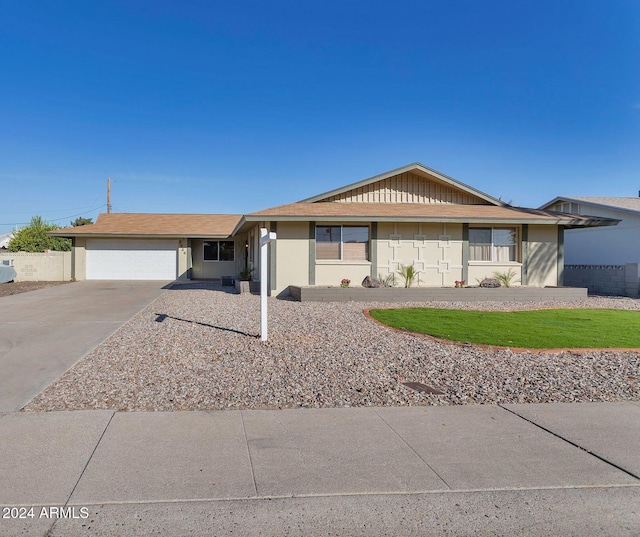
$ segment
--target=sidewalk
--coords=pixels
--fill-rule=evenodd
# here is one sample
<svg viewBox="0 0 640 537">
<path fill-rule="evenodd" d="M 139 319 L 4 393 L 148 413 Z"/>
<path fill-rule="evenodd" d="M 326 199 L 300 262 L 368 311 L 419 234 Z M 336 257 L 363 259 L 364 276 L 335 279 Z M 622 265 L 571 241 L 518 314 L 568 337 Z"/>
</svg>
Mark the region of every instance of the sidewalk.
<svg viewBox="0 0 640 537">
<path fill-rule="evenodd" d="M 592 535 L 636 535 L 640 533 L 640 402 L 614 403 L 251 411 L 151 413 L 118 413 L 99 411 L 44 413 L 0 413 L 0 506 L 35 508 L 33 519 L 0 519 L 0 535 L 145 535 L 149 534 L 172 535 L 512 535 Z M 77 518 L 69 519 L 41 516 L 43 507 L 74 507 Z"/>
</svg>

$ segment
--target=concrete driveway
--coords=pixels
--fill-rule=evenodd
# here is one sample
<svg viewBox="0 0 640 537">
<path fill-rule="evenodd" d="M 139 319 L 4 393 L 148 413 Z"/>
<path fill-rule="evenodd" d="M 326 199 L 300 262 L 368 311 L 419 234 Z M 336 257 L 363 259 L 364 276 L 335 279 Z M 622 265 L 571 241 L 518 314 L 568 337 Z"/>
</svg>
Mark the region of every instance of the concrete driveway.
<svg viewBox="0 0 640 537">
<path fill-rule="evenodd" d="M 86 281 L 67 284 L 0 298 L 0 411 L 18 410 L 132 317 L 160 295 L 169 282 L 145 281 Z"/>
</svg>

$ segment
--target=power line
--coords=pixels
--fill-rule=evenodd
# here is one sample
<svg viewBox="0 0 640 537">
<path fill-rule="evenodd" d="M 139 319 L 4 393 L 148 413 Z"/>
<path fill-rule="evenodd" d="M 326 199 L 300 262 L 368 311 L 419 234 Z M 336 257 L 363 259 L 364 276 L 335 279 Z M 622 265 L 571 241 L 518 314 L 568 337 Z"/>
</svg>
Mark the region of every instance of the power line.
<svg viewBox="0 0 640 537">
<path fill-rule="evenodd" d="M 83 212 L 55 219 L 45 220 L 48 222 L 56 222 L 80 216 L 97 210 L 106 206 L 106 203 L 101 205 L 93 208 Z M 0 225 L 12 226 L 15 225 L 27 225 L 31 222 L 12 222 L 10 223 L 0 223 Z"/>
<path fill-rule="evenodd" d="M 57 212 L 77 210 L 85 209 L 86 205 L 82 207 L 69 208 L 61 209 L 55 209 L 37 210 L 33 212 L 36 214 Z M 28 211 L 23 211 L 9 212 L 3 211 L 4 216 L 8 215 L 19 214 L 24 214 Z M 97 201 L 98 197 L 93 200 L 91 205 Z M 92 209 L 87 209 L 88 211 Z"/>
</svg>

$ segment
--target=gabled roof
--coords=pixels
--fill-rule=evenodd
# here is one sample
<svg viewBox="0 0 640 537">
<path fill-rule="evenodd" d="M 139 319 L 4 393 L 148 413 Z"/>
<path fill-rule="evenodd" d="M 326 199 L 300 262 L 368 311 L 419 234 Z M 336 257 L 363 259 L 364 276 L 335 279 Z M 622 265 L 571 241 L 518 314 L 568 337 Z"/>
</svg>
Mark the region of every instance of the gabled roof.
<svg viewBox="0 0 640 537">
<path fill-rule="evenodd" d="M 557 212 L 513 207 L 478 190 L 418 163 L 414 163 L 295 203 L 273 207 L 245 215 L 236 227 L 234 234 L 247 227 L 247 223 L 267 220 L 288 221 L 337 221 L 368 222 L 372 221 L 473 223 L 482 224 L 544 224 L 577 227 L 612 225 L 617 224 L 618 220 L 613 219 L 585 217 L 577 215 L 568 215 Z M 355 198 L 351 193 L 366 190 L 367 185 L 382 182 L 407 173 L 412 174 L 432 182 L 436 182 L 451 190 L 464 192 L 466 203 L 402 203 L 377 201 L 371 202 L 367 201 L 364 196 L 356 197 L 358 201 L 348 201 Z"/>
<path fill-rule="evenodd" d="M 559 196 L 539 207 L 544 209 L 553 205 L 559 202 L 572 202 L 595 207 L 611 209 L 634 213 L 640 213 L 640 197 L 598 197 L 576 196 L 567 197 Z"/>
<path fill-rule="evenodd" d="M 366 186 L 407 172 L 411 172 L 428 179 L 436 180 L 442 183 L 460 190 L 466 193 L 479 198 L 490 204 L 500 206 L 507 206 L 504 202 L 459 181 L 417 162 L 410 164 L 345 186 L 308 198 L 300 201 L 303 203 L 314 203 L 323 201 L 346 192 Z"/>
<path fill-rule="evenodd" d="M 351 203 L 329 202 L 316 203 L 298 202 L 251 213 L 245 216 L 241 222 L 247 222 L 267 220 L 288 221 L 322 220 L 359 221 L 408 221 L 468 223 L 525 224 L 523 223 L 572 226 L 615 225 L 617 220 L 565 214 L 559 212 L 491 205 L 442 205 L 391 203 Z"/>
<path fill-rule="evenodd" d="M 240 220 L 242 216 L 230 214 L 160 214 L 138 213 L 101 213 L 95 224 L 67 228 L 48 233 L 53 236 L 70 237 L 145 237 L 168 238 L 204 238 L 229 237 Z"/>
</svg>

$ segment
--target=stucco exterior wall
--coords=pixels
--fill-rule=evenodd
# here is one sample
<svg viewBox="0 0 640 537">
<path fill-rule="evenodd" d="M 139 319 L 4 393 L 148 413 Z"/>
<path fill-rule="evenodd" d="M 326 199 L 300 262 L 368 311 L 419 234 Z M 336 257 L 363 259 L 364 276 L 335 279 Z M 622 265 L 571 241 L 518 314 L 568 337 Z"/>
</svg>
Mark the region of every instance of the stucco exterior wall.
<svg viewBox="0 0 640 537">
<path fill-rule="evenodd" d="M 178 265 L 178 279 L 184 280 L 190 278 L 190 273 L 192 266 L 191 252 L 191 248 L 190 241 L 186 239 L 179 239 L 178 250 L 178 257 L 177 261 Z"/>
<path fill-rule="evenodd" d="M 72 254 L 72 262 L 73 266 L 72 271 L 72 277 L 78 281 L 82 281 L 86 280 L 86 238 L 77 237 L 73 239 Z"/>
<path fill-rule="evenodd" d="M 8 259 L 13 260 L 13 266 L 17 274 L 15 281 L 68 281 L 71 279 L 72 267 L 72 256 L 71 252 L 63 252 L 54 251 L 45 253 L 15 252 L 4 252 L 0 253 L 0 260 Z"/>
<path fill-rule="evenodd" d="M 191 279 L 216 279 L 224 276 L 237 277 L 236 262 L 241 254 L 238 242 L 235 240 L 235 246 L 234 261 L 204 261 L 204 239 L 191 239 L 192 264 Z M 211 239 L 212 241 L 219 239 Z"/>
<path fill-rule="evenodd" d="M 309 285 L 309 222 L 277 222 L 277 238 L 275 246 L 276 263 L 275 286 L 275 294 L 279 294 L 287 289 L 289 285 Z M 259 279 L 259 274 L 254 274 L 254 279 Z"/>
<path fill-rule="evenodd" d="M 541 287 L 558 285 L 558 270 L 557 263 L 558 241 L 558 231 L 556 226 L 529 225 L 528 230 L 527 276 L 527 285 Z M 565 230 L 565 241 L 567 232 Z"/>
<path fill-rule="evenodd" d="M 496 273 L 508 273 L 509 271 L 516 272 L 511 284 L 512 287 L 520 286 L 522 278 L 522 265 L 519 263 L 496 263 L 472 261 L 469 263 L 467 285 L 476 286 L 485 278 L 494 278 Z"/>
<path fill-rule="evenodd" d="M 633 263 L 640 263 L 640 215 L 618 211 L 591 207 L 583 205 L 581 212 L 585 214 L 619 219 L 623 220 L 617 225 L 612 226 L 566 230 L 565 235 L 565 262 L 570 265 L 587 264 L 601 265 Z"/>
<path fill-rule="evenodd" d="M 316 285 L 325 286 L 340 286 L 342 279 L 350 279 L 352 286 L 359 286 L 364 278 L 370 274 L 371 270 L 371 263 L 364 261 L 339 261 L 335 262 L 331 261 L 318 261 L 315 268 L 316 272 Z"/>
<path fill-rule="evenodd" d="M 462 279 L 462 224 L 416 223 L 378 223 L 377 255 L 377 274 L 383 277 L 394 273 L 395 285 L 402 285 L 402 280 L 397 272 L 402 264 L 409 265 L 413 264 L 419 274 L 413 286 L 453 286 L 455 281 Z"/>
</svg>

